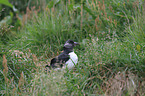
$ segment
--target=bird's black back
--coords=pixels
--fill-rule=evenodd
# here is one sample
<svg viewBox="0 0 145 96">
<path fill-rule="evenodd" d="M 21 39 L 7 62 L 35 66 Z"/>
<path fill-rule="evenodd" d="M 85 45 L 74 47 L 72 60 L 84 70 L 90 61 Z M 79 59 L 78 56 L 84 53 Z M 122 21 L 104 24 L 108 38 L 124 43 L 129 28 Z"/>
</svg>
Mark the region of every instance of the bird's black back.
<svg viewBox="0 0 145 96">
<path fill-rule="evenodd" d="M 69 57 L 68 53 L 64 52 L 63 51 L 60 55 L 52 59 L 50 65 L 52 68 L 60 68 L 64 65 L 66 61 L 68 61 L 70 57 Z"/>
</svg>

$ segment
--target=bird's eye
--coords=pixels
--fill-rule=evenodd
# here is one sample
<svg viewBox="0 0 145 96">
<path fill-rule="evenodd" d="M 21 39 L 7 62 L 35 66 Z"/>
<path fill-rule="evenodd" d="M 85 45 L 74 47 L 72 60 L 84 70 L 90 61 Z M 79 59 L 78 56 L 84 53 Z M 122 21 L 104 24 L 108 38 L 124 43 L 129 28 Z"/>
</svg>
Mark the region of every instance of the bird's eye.
<svg viewBox="0 0 145 96">
<path fill-rule="evenodd" d="M 74 42 L 73 41 L 69 41 L 69 43 L 73 44 Z"/>
</svg>

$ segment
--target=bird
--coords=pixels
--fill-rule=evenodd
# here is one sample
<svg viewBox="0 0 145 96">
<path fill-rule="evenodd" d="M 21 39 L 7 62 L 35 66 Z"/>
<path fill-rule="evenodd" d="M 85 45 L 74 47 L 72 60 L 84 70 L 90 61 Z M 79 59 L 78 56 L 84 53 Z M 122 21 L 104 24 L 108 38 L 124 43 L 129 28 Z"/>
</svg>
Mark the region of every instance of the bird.
<svg viewBox="0 0 145 96">
<path fill-rule="evenodd" d="M 77 64 L 78 60 L 78 56 L 74 53 L 73 49 L 76 45 L 80 45 L 79 44 L 78 42 L 74 42 L 74 41 L 69 39 L 69 40 L 66 41 L 63 47 L 63 52 L 59 55 L 52 59 L 51 60 L 50 65 L 46 65 L 45 68 L 54 69 L 58 70 L 61 69 L 65 69 L 66 68 L 71 69 Z"/>
</svg>

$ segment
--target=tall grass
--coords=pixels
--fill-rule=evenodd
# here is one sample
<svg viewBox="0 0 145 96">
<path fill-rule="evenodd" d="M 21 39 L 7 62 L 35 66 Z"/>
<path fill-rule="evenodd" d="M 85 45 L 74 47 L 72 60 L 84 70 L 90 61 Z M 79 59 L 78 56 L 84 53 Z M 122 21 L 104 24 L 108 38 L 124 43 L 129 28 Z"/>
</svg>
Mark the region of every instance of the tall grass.
<svg viewBox="0 0 145 96">
<path fill-rule="evenodd" d="M 145 63 L 144 56 L 144 22 L 140 22 L 145 19 L 140 9 L 141 3 L 140 4 L 136 1 L 132 0 L 110 1 L 106 0 L 102 1 L 98 0 L 96 1 L 92 0 L 85 1 L 81 0 L 81 3 L 76 1 L 71 0 L 67 2 L 60 0 L 57 1 L 50 1 L 47 6 L 45 6 L 44 11 L 39 13 L 36 9 L 29 10 L 27 9 L 26 15 L 27 19 L 23 28 L 19 33 L 16 40 L 10 40 L 7 44 L 2 46 L 2 53 L 0 57 L 0 63 L 2 63 L 0 71 L 0 89 L 1 87 L 0 95 L 49 95 L 53 96 L 58 95 L 103 95 L 109 96 L 108 95 L 114 96 L 119 95 L 143 95 L 144 81 L 145 76 L 144 75 L 145 68 L 144 63 Z M 68 39 L 72 39 L 76 41 L 80 42 L 80 46 L 74 49 L 76 53 L 79 57 L 79 61 L 75 68 L 71 70 L 66 70 L 58 72 L 57 71 L 53 71 L 49 73 L 44 72 L 44 66 L 49 63 L 51 58 L 59 54 L 62 49 L 64 42 Z M 135 12 L 133 8 L 138 8 Z"/>
<path fill-rule="evenodd" d="M 47 55 L 50 56 L 55 52 L 59 51 L 62 47 L 62 45 L 66 40 L 71 39 L 75 40 L 76 41 L 80 41 L 88 35 L 89 34 L 83 34 L 79 28 L 73 26 L 77 26 L 73 24 L 75 21 L 75 24 L 80 23 L 79 19 L 78 21 L 74 19 L 74 14 L 72 13 L 68 13 L 69 11 L 67 7 L 67 5 L 63 4 L 66 2 L 60 2 L 59 6 L 55 7 L 54 5 L 52 8 L 46 7 L 46 11 L 40 14 L 36 15 L 34 15 L 34 17 L 32 20 L 33 22 L 30 21 L 26 26 L 26 28 L 22 34 L 23 41 L 24 39 L 24 44 L 29 44 L 28 46 L 32 49 L 34 49 L 41 52 L 41 51 L 46 50 L 47 50 Z M 42 50 L 40 49 L 44 49 Z"/>
<path fill-rule="evenodd" d="M 138 53 L 135 46 L 130 42 L 123 43 L 119 41 L 106 42 L 99 40 L 97 42 L 97 38 L 92 38 L 91 42 L 89 39 L 85 44 L 85 49 L 80 55 L 79 61 L 80 61 L 76 67 L 75 73 L 72 72 L 72 71 L 67 74 L 67 79 L 71 78 L 71 81 L 67 82 L 68 86 L 74 87 L 72 88 L 70 88 L 68 93 L 76 93 L 76 94 L 80 92 L 82 94 L 80 95 L 87 94 L 85 95 L 96 94 L 108 94 L 115 95 L 115 92 L 118 92 L 119 90 L 120 89 L 116 89 L 110 90 L 112 89 L 107 89 L 106 86 L 111 86 L 109 87 L 115 86 L 110 81 L 110 79 L 115 80 L 115 78 L 120 78 L 120 80 L 124 78 L 124 83 L 122 87 L 122 90 L 120 90 L 121 93 L 116 93 L 119 94 L 132 94 L 128 91 L 132 88 L 131 87 L 128 89 L 127 90 L 125 84 L 129 83 L 130 84 L 134 84 L 130 81 L 126 82 L 126 78 L 127 78 L 134 81 L 132 82 L 137 82 L 132 86 L 136 86 L 134 90 L 134 92 L 135 94 L 139 83 L 136 83 L 140 81 L 139 79 L 130 77 L 133 72 L 135 77 L 137 74 L 143 78 L 145 77 L 143 76 L 144 70 L 143 60 L 145 52 Z M 127 77 L 120 77 L 120 74 L 125 74 L 129 76 Z M 113 93 L 107 93 L 109 92 L 108 90 L 112 91 L 115 90 Z M 119 81 L 113 81 L 116 83 L 118 82 L 119 84 Z M 76 90 L 74 89 L 73 88 L 76 88 Z M 79 91 L 79 92 L 76 91 L 80 90 Z M 131 75 L 130 73 L 131 71 Z M 125 91 L 124 89 L 125 87 Z"/>
</svg>

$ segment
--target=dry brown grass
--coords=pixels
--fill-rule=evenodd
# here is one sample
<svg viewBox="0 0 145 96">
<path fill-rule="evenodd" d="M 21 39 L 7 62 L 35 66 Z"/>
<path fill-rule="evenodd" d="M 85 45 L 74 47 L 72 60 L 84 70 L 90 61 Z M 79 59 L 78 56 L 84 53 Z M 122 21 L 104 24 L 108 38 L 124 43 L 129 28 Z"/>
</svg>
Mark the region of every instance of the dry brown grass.
<svg viewBox="0 0 145 96">
<path fill-rule="evenodd" d="M 142 82 L 139 86 L 139 81 L 138 76 L 130 72 L 118 72 L 116 75 L 108 80 L 108 84 L 107 87 L 106 85 L 107 89 L 105 93 L 106 96 L 125 96 L 123 95 L 132 96 L 143 96 L 144 92 L 143 93 L 143 89 L 145 82 Z"/>
</svg>

